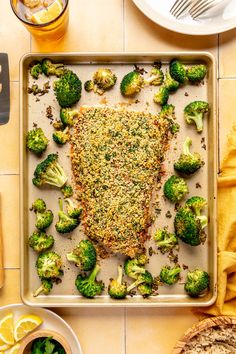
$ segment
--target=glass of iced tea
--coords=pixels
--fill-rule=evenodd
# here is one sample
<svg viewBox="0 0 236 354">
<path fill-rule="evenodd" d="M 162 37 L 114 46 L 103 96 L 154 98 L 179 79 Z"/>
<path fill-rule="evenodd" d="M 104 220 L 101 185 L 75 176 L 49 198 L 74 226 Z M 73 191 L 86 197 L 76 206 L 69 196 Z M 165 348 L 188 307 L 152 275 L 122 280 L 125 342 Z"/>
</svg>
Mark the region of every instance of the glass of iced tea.
<svg viewBox="0 0 236 354">
<path fill-rule="evenodd" d="M 69 12 L 68 7 L 69 0 L 11 0 L 11 5 L 13 10 L 15 14 L 18 18 L 33 35 L 44 40 L 55 40 L 59 39 L 63 36 L 66 31 L 68 24 L 69 16 Z"/>
</svg>

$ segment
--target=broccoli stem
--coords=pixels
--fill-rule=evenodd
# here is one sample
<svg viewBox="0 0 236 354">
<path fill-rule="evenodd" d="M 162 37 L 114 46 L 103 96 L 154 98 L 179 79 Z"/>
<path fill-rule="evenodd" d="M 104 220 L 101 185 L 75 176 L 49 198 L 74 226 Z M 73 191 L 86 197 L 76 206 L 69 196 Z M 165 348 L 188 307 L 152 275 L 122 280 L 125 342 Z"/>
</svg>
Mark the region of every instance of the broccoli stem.
<svg viewBox="0 0 236 354">
<path fill-rule="evenodd" d="M 197 216 L 197 219 L 201 221 L 200 222 L 202 227 L 202 229 L 206 227 L 208 224 L 208 220 L 206 216 L 204 215 L 200 215 L 202 216 Z"/>
<path fill-rule="evenodd" d="M 138 279 L 130 285 L 127 289 L 127 292 L 130 292 L 132 289 L 145 282 L 144 279 Z"/>
<path fill-rule="evenodd" d="M 183 147 L 183 154 L 187 155 L 191 155 L 190 151 L 190 147 L 192 144 L 192 140 L 188 137 L 187 137 L 184 142 Z"/>
<path fill-rule="evenodd" d="M 44 293 L 44 285 L 43 284 L 34 292 L 33 297 L 36 297 L 42 293 Z"/>
<path fill-rule="evenodd" d="M 70 254 L 69 252 L 66 256 L 68 261 L 75 262 L 73 263 L 78 263 L 78 256 L 76 256 L 72 251 Z"/>
<path fill-rule="evenodd" d="M 97 263 L 96 265 L 92 271 L 89 276 L 89 280 L 93 282 L 94 281 L 95 281 L 97 275 L 100 270 L 100 267 Z"/>
</svg>

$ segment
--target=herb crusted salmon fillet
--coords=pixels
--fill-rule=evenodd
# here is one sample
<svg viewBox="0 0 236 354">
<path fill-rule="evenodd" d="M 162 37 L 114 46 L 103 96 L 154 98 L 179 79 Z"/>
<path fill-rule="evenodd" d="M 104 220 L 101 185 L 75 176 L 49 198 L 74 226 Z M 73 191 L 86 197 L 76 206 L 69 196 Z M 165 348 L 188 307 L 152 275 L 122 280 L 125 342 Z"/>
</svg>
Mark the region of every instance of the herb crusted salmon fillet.
<svg viewBox="0 0 236 354">
<path fill-rule="evenodd" d="M 112 253 L 120 253 L 132 257 L 143 251 L 145 241 L 149 238 L 147 231 L 149 224 L 149 209 L 154 185 L 160 173 L 161 163 L 168 148 L 171 135 L 170 129 L 173 122 L 162 118 L 157 114 L 139 112 L 123 109 L 115 109 L 107 107 L 96 107 L 82 106 L 75 124 L 71 139 L 71 155 L 73 174 L 76 193 L 83 206 L 83 221 L 86 236 L 95 241 L 105 249 Z"/>
</svg>

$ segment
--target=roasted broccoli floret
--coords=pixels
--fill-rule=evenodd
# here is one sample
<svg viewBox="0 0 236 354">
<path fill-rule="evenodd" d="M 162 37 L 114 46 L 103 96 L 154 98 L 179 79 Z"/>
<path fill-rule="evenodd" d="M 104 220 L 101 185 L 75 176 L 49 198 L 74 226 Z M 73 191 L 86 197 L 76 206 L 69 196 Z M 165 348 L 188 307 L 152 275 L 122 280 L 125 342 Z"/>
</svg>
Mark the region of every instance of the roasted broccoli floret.
<svg viewBox="0 0 236 354">
<path fill-rule="evenodd" d="M 45 232 L 41 231 L 35 231 L 29 238 L 28 242 L 30 247 L 35 251 L 39 253 L 47 250 L 53 246 L 54 244 L 54 237 L 51 235 L 47 235 Z"/>
<path fill-rule="evenodd" d="M 100 266 L 97 264 L 92 271 L 89 276 L 87 276 L 80 274 L 77 277 L 75 283 L 77 289 L 81 294 L 83 296 L 87 298 L 92 298 L 97 295 L 101 294 L 104 288 L 104 283 L 101 281 L 97 281 L 96 278 L 97 275 L 100 270 Z"/>
<path fill-rule="evenodd" d="M 138 286 L 137 288 L 140 293 L 144 298 L 148 297 L 152 295 L 153 291 L 152 285 L 144 283 L 143 283 L 139 285 Z"/>
<path fill-rule="evenodd" d="M 167 102 L 169 98 L 169 93 L 168 89 L 164 86 L 160 87 L 159 91 L 155 93 L 154 98 L 153 97 L 154 102 L 161 105 L 165 105 Z"/>
<path fill-rule="evenodd" d="M 65 184 L 61 189 L 62 194 L 63 192 L 64 198 L 70 198 L 73 194 L 73 189 L 71 185 L 67 184 Z"/>
<path fill-rule="evenodd" d="M 184 197 L 189 191 L 186 181 L 182 178 L 174 175 L 172 175 L 165 183 L 163 188 L 165 197 L 171 201 L 171 202 L 176 203 L 183 199 Z"/>
<path fill-rule="evenodd" d="M 172 268 L 169 266 L 164 266 L 161 268 L 160 275 L 160 280 L 164 283 L 168 285 L 172 285 L 176 283 L 179 280 L 181 269 L 179 266 L 175 266 Z"/>
<path fill-rule="evenodd" d="M 149 78 L 145 80 L 145 83 L 147 83 L 151 85 L 157 86 L 162 84 L 164 79 L 164 75 L 162 70 L 159 68 L 155 67 L 153 68 L 152 68 L 149 74 L 150 76 Z"/>
<path fill-rule="evenodd" d="M 126 275 L 132 278 L 137 279 L 139 275 L 145 273 L 145 270 L 143 264 L 140 264 L 137 259 L 127 259 L 124 264 L 124 271 Z"/>
<path fill-rule="evenodd" d="M 127 292 L 129 292 L 136 287 L 143 283 L 150 285 L 152 285 L 153 281 L 153 278 L 150 272 L 146 270 L 145 271 L 145 272 L 141 274 L 139 274 L 137 278 L 132 284 L 127 287 Z"/>
<path fill-rule="evenodd" d="M 184 288 L 188 295 L 192 297 L 197 297 L 199 296 L 205 291 L 209 288 L 209 284 L 210 280 L 209 274 L 205 271 L 198 269 L 196 269 L 192 271 L 189 271 L 186 278 L 186 282 Z"/>
<path fill-rule="evenodd" d="M 62 167 L 59 165 L 58 160 L 58 155 L 56 154 L 49 154 L 45 160 L 38 164 L 34 172 L 34 177 L 32 181 L 33 183 L 36 187 L 40 187 L 44 184 L 48 184 L 60 188 L 66 183 L 67 179 L 67 177 Z"/>
<path fill-rule="evenodd" d="M 144 84 L 144 79 L 140 73 L 136 71 L 131 71 L 133 72 L 130 72 L 124 76 L 121 82 L 120 87 L 121 94 L 124 96 L 131 96 L 141 91 L 142 88 Z"/>
<path fill-rule="evenodd" d="M 34 64 L 30 69 L 30 73 L 31 75 L 34 79 L 38 79 L 39 76 L 42 72 L 42 68 L 41 63 L 38 63 Z"/>
<path fill-rule="evenodd" d="M 70 216 L 66 214 L 63 210 L 63 203 L 61 198 L 59 198 L 59 205 L 60 209 L 58 213 L 58 215 L 59 219 L 55 225 L 57 232 L 62 233 L 62 234 L 71 232 L 80 224 L 80 220 L 77 218 L 70 217 Z"/>
<path fill-rule="evenodd" d="M 189 207 L 195 214 L 195 215 L 199 216 L 201 215 L 201 211 L 207 204 L 207 200 L 205 198 L 198 196 L 193 196 L 187 200 L 185 205 Z"/>
<path fill-rule="evenodd" d="M 36 220 L 35 225 L 37 229 L 43 231 L 45 230 L 52 224 L 53 220 L 53 214 L 51 210 L 47 210 L 43 212 L 36 212 Z"/>
<path fill-rule="evenodd" d="M 153 238 L 157 247 L 163 254 L 168 252 L 172 250 L 174 248 L 178 246 L 178 240 L 174 233 L 170 233 L 165 227 L 164 229 L 160 229 L 156 231 Z"/>
<path fill-rule="evenodd" d="M 137 260 L 137 264 L 139 265 L 143 265 L 143 266 L 147 264 L 149 262 L 149 258 L 148 257 L 145 253 L 140 253 L 142 254 L 137 255 L 136 260 Z"/>
<path fill-rule="evenodd" d="M 54 279 L 59 277 L 63 275 L 63 273 L 62 266 L 63 266 L 61 257 L 55 252 L 51 251 L 47 251 L 40 254 L 39 255 L 36 262 L 36 266 L 38 275 L 41 279 Z"/>
<path fill-rule="evenodd" d="M 66 126 L 72 127 L 74 124 L 74 119 L 77 115 L 78 117 L 79 111 L 77 109 L 65 108 L 61 108 L 60 113 L 60 117 L 61 121 L 65 127 Z"/>
<path fill-rule="evenodd" d="M 194 173 L 203 166 L 203 162 L 199 153 L 195 152 L 194 153 L 190 153 L 190 147 L 192 143 L 192 140 L 188 137 L 187 137 L 183 145 L 183 151 L 180 156 L 178 160 L 174 163 L 174 166 L 175 170 L 186 175 L 190 175 Z"/>
<path fill-rule="evenodd" d="M 42 213 L 42 212 L 46 211 L 46 204 L 44 200 L 40 198 L 39 198 L 35 200 L 32 205 L 31 209 L 35 212 L 37 212 L 37 211 Z"/>
<path fill-rule="evenodd" d="M 170 91 L 168 92 L 173 92 L 177 90 L 179 88 L 180 84 L 179 82 L 172 78 L 168 70 L 166 73 L 166 74 L 164 82 L 164 86 Z"/>
<path fill-rule="evenodd" d="M 34 292 L 33 296 L 36 297 L 40 295 L 41 294 L 48 295 L 51 291 L 53 287 L 53 281 L 50 279 L 41 279 L 41 286 Z"/>
<path fill-rule="evenodd" d="M 74 104 L 80 100 L 81 96 L 82 84 L 80 80 L 76 74 L 70 70 L 66 70 L 63 74 L 60 78 L 60 79 L 54 82 L 54 91 L 58 102 L 60 106 L 64 108 L 66 107 L 70 107 Z"/>
<path fill-rule="evenodd" d="M 199 64 L 201 65 L 196 65 L 187 68 L 187 72 L 186 72 L 188 80 L 193 83 L 197 83 L 201 81 L 205 78 L 207 71 L 207 66 L 203 64 Z"/>
<path fill-rule="evenodd" d="M 197 133 L 198 131 L 199 133 L 203 131 L 203 119 L 205 114 L 209 112 L 209 105 L 207 102 L 203 101 L 193 101 L 184 108 L 184 115 L 185 119 L 188 124 L 195 124 L 197 129 Z"/>
<path fill-rule="evenodd" d="M 185 83 L 187 79 L 187 75 L 185 66 L 178 60 L 175 59 L 170 62 L 170 64 L 169 69 L 171 77 L 175 80 L 179 82 L 180 84 L 184 84 Z"/>
<path fill-rule="evenodd" d="M 108 287 L 108 292 L 111 298 L 118 299 L 123 299 L 126 297 L 127 293 L 127 283 L 122 281 L 123 275 L 123 269 L 122 265 L 119 265 L 118 268 L 118 275 L 117 279 L 110 279 L 110 283 Z"/>
<path fill-rule="evenodd" d="M 93 77 L 93 81 L 94 83 L 100 90 L 105 91 L 113 87 L 115 84 L 117 80 L 117 78 L 115 74 L 109 69 L 105 68 L 100 68 L 94 73 Z"/>
<path fill-rule="evenodd" d="M 47 147 L 49 142 L 42 129 L 40 128 L 35 128 L 27 132 L 26 139 L 26 145 L 29 150 L 39 156 L 45 151 Z"/>
<path fill-rule="evenodd" d="M 70 217 L 78 219 L 79 218 L 80 218 L 82 212 L 82 208 L 75 205 L 73 201 L 69 198 L 67 198 L 66 200 L 65 198 L 67 213 Z"/>
<path fill-rule="evenodd" d="M 64 128 L 64 124 L 60 121 L 62 120 L 58 121 L 60 120 L 55 120 L 52 125 L 53 125 L 54 129 L 59 130 L 63 130 Z"/>
<path fill-rule="evenodd" d="M 87 240 L 81 240 L 77 246 L 75 247 L 71 253 L 67 253 L 67 260 L 73 262 L 84 271 L 88 271 L 94 268 L 94 267 L 96 263 L 97 253 L 96 255 L 96 250 L 91 241 Z"/>
<path fill-rule="evenodd" d="M 94 82 L 92 80 L 88 80 L 84 83 L 84 87 L 85 91 L 89 92 L 94 90 Z"/>
<path fill-rule="evenodd" d="M 176 118 L 175 113 L 175 106 L 171 104 L 167 104 L 163 105 L 160 112 L 159 111 L 159 116 L 162 118 L 170 119 L 174 119 Z"/>
<path fill-rule="evenodd" d="M 42 62 L 42 69 L 43 73 L 47 76 L 54 75 L 58 77 L 62 76 L 63 75 L 65 71 L 64 66 L 64 64 L 60 63 L 54 63 L 49 59 L 44 59 Z"/>
<path fill-rule="evenodd" d="M 185 207 L 180 208 L 176 214 L 174 222 L 175 230 L 176 235 L 184 242 L 192 246 L 197 246 L 204 242 L 206 237 L 204 229 L 207 225 L 207 216 L 199 216 L 195 215 L 189 207 L 185 205 Z"/>
<path fill-rule="evenodd" d="M 63 131 L 55 131 L 52 136 L 55 143 L 57 143 L 59 145 L 63 145 L 68 141 L 69 141 L 70 138 L 69 129 L 67 126 Z"/>
</svg>

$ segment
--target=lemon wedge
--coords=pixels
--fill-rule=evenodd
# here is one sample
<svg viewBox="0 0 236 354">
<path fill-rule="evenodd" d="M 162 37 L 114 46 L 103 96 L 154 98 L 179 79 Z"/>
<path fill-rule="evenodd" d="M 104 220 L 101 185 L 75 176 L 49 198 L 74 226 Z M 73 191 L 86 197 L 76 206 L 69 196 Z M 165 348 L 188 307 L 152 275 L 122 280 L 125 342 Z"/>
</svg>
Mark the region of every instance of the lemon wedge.
<svg viewBox="0 0 236 354">
<path fill-rule="evenodd" d="M 52 21 L 59 16 L 63 9 L 63 6 L 61 0 L 55 0 L 53 3 L 46 8 L 34 13 L 31 18 L 31 21 L 36 24 L 42 24 L 47 23 Z"/>
<path fill-rule="evenodd" d="M 13 325 L 13 313 L 9 313 L 0 320 L 0 345 L 1 343 L 4 347 L 4 343 L 9 346 L 10 344 L 10 346 L 14 344 Z M 4 350 L 6 349 L 2 349 L 0 346 L 0 350 Z"/>
<path fill-rule="evenodd" d="M 14 337 L 16 341 L 19 341 L 36 328 L 43 322 L 41 318 L 35 315 L 24 315 L 20 317 L 16 323 L 14 330 Z"/>
<path fill-rule="evenodd" d="M 12 347 L 11 348 L 9 351 L 9 354 L 18 354 L 19 352 L 20 344 L 18 343 Z"/>
<path fill-rule="evenodd" d="M 10 348 L 11 347 L 0 339 L 0 354 L 2 353 L 6 350 Z"/>
</svg>

